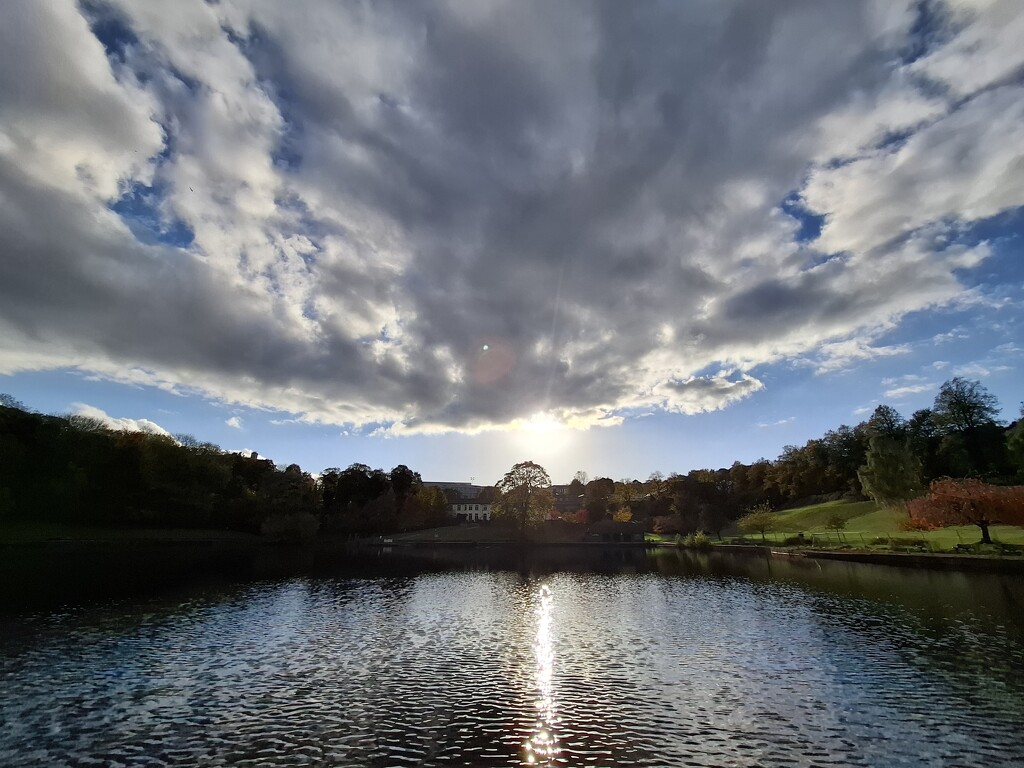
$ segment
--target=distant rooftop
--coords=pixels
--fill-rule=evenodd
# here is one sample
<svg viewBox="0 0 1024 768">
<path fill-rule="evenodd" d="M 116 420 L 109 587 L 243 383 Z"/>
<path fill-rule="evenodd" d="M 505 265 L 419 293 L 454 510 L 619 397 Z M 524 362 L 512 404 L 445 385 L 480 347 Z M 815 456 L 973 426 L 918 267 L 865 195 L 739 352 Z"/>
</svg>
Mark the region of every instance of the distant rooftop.
<svg viewBox="0 0 1024 768">
<path fill-rule="evenodd" d="M 476 485 L 468 482 L 442 481 L 430 481 L 424 480 L 423 485 L 427 487 L 434 487 L 442 489 L 444 491 L 452 491 L 457 493 L 466 498 L 474 498 L 480 494 L 480 492 L 489 486 Z"/>
</svg>

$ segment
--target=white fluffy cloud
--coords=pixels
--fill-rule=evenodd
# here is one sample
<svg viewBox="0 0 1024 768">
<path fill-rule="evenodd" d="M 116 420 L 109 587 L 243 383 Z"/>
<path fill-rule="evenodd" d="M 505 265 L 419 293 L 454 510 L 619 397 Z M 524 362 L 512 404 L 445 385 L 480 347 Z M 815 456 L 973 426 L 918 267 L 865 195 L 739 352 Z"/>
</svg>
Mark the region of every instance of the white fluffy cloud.
<svg viewBox="0 0 1024 768">
<path fill-rule="evenodd" d="M 906 2 L 561 4 L 518 2 L 350 5 L 310 0 L 299 15 L 270 0 L 72 3 L 19 1 L 6 10 L 0 50 L 0 372 L 71 366 L 106 377 L 289 411 L 302 420 L 373 426 L 389 434 L 501 428 L 544 413 L 576 427 L 613 423 L 651 408 L 690 414 L 722 408 L 763 388 L 756 367 L 786 359 L 813 360 L 821 373 L 906 350 L 874 343 L 909 313 L 964 300 L 960 274 L 990 256 L 987 244 L 964 244 L 958 236 L 974 222 L 1024 204 L 1024 94 L 1018 80 L 1020 17 L 1012 0 L 941 5 Z M 784 199 L 825 218 L 820 236 L 801 241 Z"/>
<path fill-rule="evenodd" d="M 158 424 L 148 419 L 136 419 L 121 417 L 113 417 L 100 408 L 83 403 L 73 403 L 72 408 L 72 414 L 94 420 L 109 429 L 114 430 L 132 432 L 141 432 L 171 437 L 170 433 Z"/>
</svg>

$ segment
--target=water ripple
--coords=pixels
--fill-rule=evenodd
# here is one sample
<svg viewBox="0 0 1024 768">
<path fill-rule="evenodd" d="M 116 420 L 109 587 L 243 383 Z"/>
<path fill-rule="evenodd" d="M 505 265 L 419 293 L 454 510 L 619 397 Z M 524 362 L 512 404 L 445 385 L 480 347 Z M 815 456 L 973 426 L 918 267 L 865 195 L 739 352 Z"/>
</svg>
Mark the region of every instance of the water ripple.
<svg viewBox="0 0 1024 768">
<path fill-rule="evenodd" d="M 970 618 L 934 622 L 880 601 L 808 590 L 791 584 L 724 577 L 678 578 L 647 574 L 553 574 L 539 581 L 509 572 L 429 573 L 401 579 L 296 579 L 205 593 L 174 604 L 157 599 L 90 610 L 22 617 L 0 633 L 0 766 L 763 766 L 1022 765 L 1024 754 L 1019 735 L 1024 718 L 1024 652 L 1017 641 L 995 632 L 980 632 Z"/>
</svg>

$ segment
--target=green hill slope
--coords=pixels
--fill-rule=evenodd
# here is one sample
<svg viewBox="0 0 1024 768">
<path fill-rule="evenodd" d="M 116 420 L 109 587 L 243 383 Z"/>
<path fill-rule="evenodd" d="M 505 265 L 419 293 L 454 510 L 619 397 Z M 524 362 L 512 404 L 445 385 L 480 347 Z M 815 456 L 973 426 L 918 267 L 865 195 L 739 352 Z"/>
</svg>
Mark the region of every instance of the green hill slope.
<svg viewBox="0 0 1024 768">
<path fill-rule="evenodd" d="M 851 528 L 861 518 L 867 516 L 873 516 L 880 512 L 888 512 L 892 523 L 891 530 L 897 530 L 895 513 L 890 510 L 880 510 L 875 503 L 870 501 L 856 502 L 833 501 L 779 512 L 780 522 L 779 532 L 794 532 L 825 531 L 828 520 L 835 515 L 841 515 L 847 522 L 847 527 Z"/>
<path fill-rule="evenodd" d="M 779 511 L 780 524 L 777 531 L 768 535 L 769 540 L 779 541 L 799 532 L 807 534 L 820 534 L 829 533 L 826 524 L 833 515 L 841 515 L 847 522 L 842 536 L 843 540 L 856 546 L 869 543 L 874 538 L 885 537 L 923 539 L 940 548 L 950 548 L 962 543 L 973 543 L 980 540 L 980 530 L 975 526 L 957 526 L 926 532 L 905 532 L 900 529 L 900 522 L 905 516 L 905 512 L 887 507 L 880 507 L 871 501 L 855 502 L 836 501 Z M 991 528 L 992 537 L 996 540 L 1008 544 L 1024 544 L 1024 528 L 998 525 Z"/>
</svg>

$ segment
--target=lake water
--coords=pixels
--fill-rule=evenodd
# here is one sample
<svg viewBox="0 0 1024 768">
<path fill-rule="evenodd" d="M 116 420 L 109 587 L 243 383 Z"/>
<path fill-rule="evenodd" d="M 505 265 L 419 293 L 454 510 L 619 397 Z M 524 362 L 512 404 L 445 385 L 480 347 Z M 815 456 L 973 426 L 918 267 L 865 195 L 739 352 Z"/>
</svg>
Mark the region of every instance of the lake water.
<svg viewBox="0 0 1024 768">
<path fill-rule="evenodd" d="M 760 557 L 619 551 L 575 557 L 561 566 L 557 554 L 377 555 L 255 580 L 203 582 L 185 590 L 5 615 L 0 641 L 0 766 L 520 766 L 977 766 L 1024 765 L 1024 585 L 1019 577 L 932 572 L 836 562 L 768 560 Z"/>
</svg>

